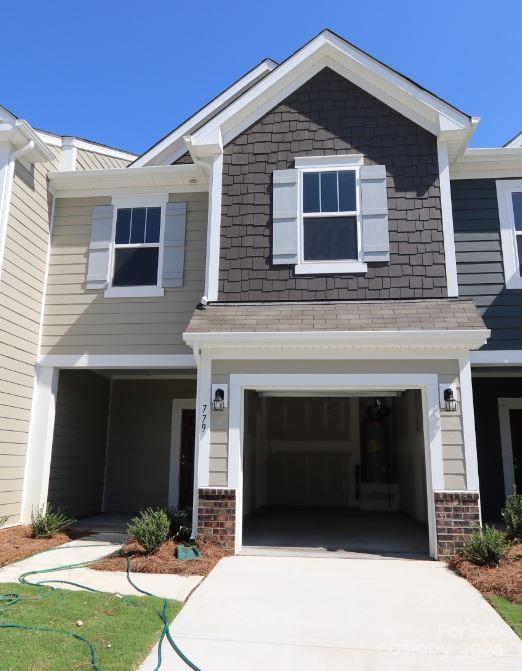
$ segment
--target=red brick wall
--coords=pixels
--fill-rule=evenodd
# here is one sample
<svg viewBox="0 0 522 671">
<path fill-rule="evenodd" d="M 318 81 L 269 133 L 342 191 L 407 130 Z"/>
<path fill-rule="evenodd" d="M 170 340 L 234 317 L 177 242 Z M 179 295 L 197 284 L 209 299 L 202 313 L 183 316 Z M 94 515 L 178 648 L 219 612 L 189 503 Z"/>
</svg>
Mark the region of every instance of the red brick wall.
<svg viewBox="0 0 522 671">
<path fill-rule="evenodd" d="M 434 492 L 437 539 L 439 557 L 443 559 L 455 555 L 463 546 L 467 536 L 480 526 L 479 494 L 471 492 Z"/>
<path fill-rule="evenodd" d="M 236 490 L 214 488 L 199 489 L 198 532 L 198 538 L 209 540 L 226 549 L 234 550 L 236 509 Z"/>
</svg>

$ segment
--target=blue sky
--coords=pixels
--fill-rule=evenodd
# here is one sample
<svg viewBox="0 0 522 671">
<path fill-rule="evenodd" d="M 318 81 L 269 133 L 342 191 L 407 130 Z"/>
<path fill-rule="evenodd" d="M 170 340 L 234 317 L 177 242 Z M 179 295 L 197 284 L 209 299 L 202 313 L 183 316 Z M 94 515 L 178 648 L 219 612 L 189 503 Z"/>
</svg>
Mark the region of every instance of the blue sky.
<svg viewBox="0 0 522 671">
<path fill-rule="evenodd" d="M 483 117 L 472 146 L 499 146 L 522 129 L 522 35 L 522 4 L 519 0 L 469 1 L 375 0 L 315 0 L 201 0 L 192 3 L 175 0 L 82 0 L 20 1 L 2 6 L 2 53 L 2 75 L 0 79 L 0 103 L 36 127 L 64 134 L 75 135 L 141 153 L 265 57 L 281 61 L 326 26 L 468 113 Z"/>
</svg>

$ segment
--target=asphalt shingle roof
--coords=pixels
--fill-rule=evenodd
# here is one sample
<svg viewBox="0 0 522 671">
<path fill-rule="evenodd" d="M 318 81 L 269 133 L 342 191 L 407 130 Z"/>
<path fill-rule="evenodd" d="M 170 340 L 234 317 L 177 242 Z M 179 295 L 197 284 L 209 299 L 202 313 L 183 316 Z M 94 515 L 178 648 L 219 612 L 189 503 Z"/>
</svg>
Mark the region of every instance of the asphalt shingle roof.
<svg viewBox="0 0 522 671">
<path fill-rule="evenodd" d="M 471 299 L 441 299 L 433 300 L 343 302 L 255 303 L 215 303 L 195 310 L 186 330 L 187 333 L 230 332 L 282 332 L 327 331 L 468 330 L 482 330 L 487 328 Z"/>
</svg>

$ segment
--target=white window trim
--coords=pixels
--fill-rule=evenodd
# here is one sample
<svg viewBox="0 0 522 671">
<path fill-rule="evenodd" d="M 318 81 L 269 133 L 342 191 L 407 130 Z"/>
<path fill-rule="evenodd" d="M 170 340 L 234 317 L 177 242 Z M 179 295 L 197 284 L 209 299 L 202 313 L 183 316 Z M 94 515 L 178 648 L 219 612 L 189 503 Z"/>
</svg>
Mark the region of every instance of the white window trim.
<svg viewBox="0 0 522 671">
<path fill-rule="evenodd" d="M 363 164 L 363 155 L 356 154 L 354 155 L 307 157 L 299 157 L 295 159 L 295 166 L 298 171 L 298 261 L 294 268 L 295 274 L 308 274 L 363 273 L 367 272 L 367 264 L 362 261 L 362 235 L 360 181 L 359 167 Z M 355 217 L 357 232 L 357 252 L 358 258 L 353 260 L 347 259 L 343 260 L 305 261 L 304 256 L 303 220 L 305 216 L 319 218 L 337 216 Z M 356 210 L 347 212 L 313 213 L 303 213 L 303 173 L 308 172 L 337 172 L 343 170 L 354 170 L 356 179 Z"/>
<path fill-rule="evenodd" d="M 504 270 L 506 289 L 522 289 L 522 277 L 520 273 L 520 268 L 517 248 L 514 215 L 512 199 L 512 194 L 516 192 L 522 192 L 522 179 L 516 180 L 497 180 L 496 185 L 499 217 L 500 221 L 500 230 L 503 258 Z"/>
<path fill-rule="evenodd" d="M 109 265 L 108 287 L 104 293 L 104 298 L 160 297 L 164 295 L 164 289 L 162 285 L 163 259 L 166 206 L 169 198 L 168 194 L 153 194 L 149 195 L 135 195 L 112 197 L 112 204 L 114 209 L 113 216 L 111 239 L 111 251 Z M 156 285 L 146 285 L 119 287 L 114 287 L 112 283 L 114 274 L 116 225 L 118 209 L 139 207 L 160 207 L 161 211 L 160 220 L 160 236 L 158 245 L 158 260 L 157 281 Z M 156 243 L 149 245 L 155 247 Z M 137 248 L 144 245 L 136 245 Z"/>
<path fill-rule="evenodd" d="M 505 495 L 507 499 L 513 492 L 513 487 L 515 483 L 515 478 L 513 458 L 511 429 L 510 420 L 510 409 L 522 409 L 522 398 L 499 398 L 498 400 L 501 444 Z"/>
</svg>

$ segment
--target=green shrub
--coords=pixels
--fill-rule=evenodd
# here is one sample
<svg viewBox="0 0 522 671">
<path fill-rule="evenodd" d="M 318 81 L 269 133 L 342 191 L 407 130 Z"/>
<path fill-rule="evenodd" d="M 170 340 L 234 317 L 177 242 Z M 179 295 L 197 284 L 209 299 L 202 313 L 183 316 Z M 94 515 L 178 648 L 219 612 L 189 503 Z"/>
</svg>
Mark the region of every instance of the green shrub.
<svg viewBox="0 0 522 671">
<path fill-rule="evenodd" d="M 147 508 L 141 512 L 128 523 L 127 530 L 128 536 L 141 544 L 147 553 L 152 553 L 158 549 L 163 543 L 167 541 L 169 535 L 170 523 L 169 517 L 166 511 L 161 509 L 155 510 L 151 508 Z"/>
<path fill-rule="evenodd" d="M 168 513 L 170 521 L 170 528 L 169 535 L 179 541 L 189 541 L 192 533 L 192 517 L 190 512 L 185 510 L 169 509 Z"/>
<path fill-rule="evenodd" d="M 465 559 L 474 564 L 481 566 L 496 566 L 505 555 L 510 545 L 505 534 L 492 526 L 485 525 L 482 529 L 475 531 L 466 541 L 463 551 L 463 555 Z"/>
<path fill-rule="evenodd" d="M 508 498 L 502 511 L 502 517 L 506 526 L 508 537 L 513 540 L 522 541 L 522 494 L 518 494 L 515 486 L 513 492 Z"/>
<path fill-rule="evenodd" d="M 49 538 L 55 535 L 60 531 L 75 522 L 75 519 L 67 515 L 64 511 L 59 508 L 54 509 L 52 505 L 48 503 L 47 507 L 37 508 L 33 509 L 31 520 L 31 527 L 33 538 Z"/>
</svg>

